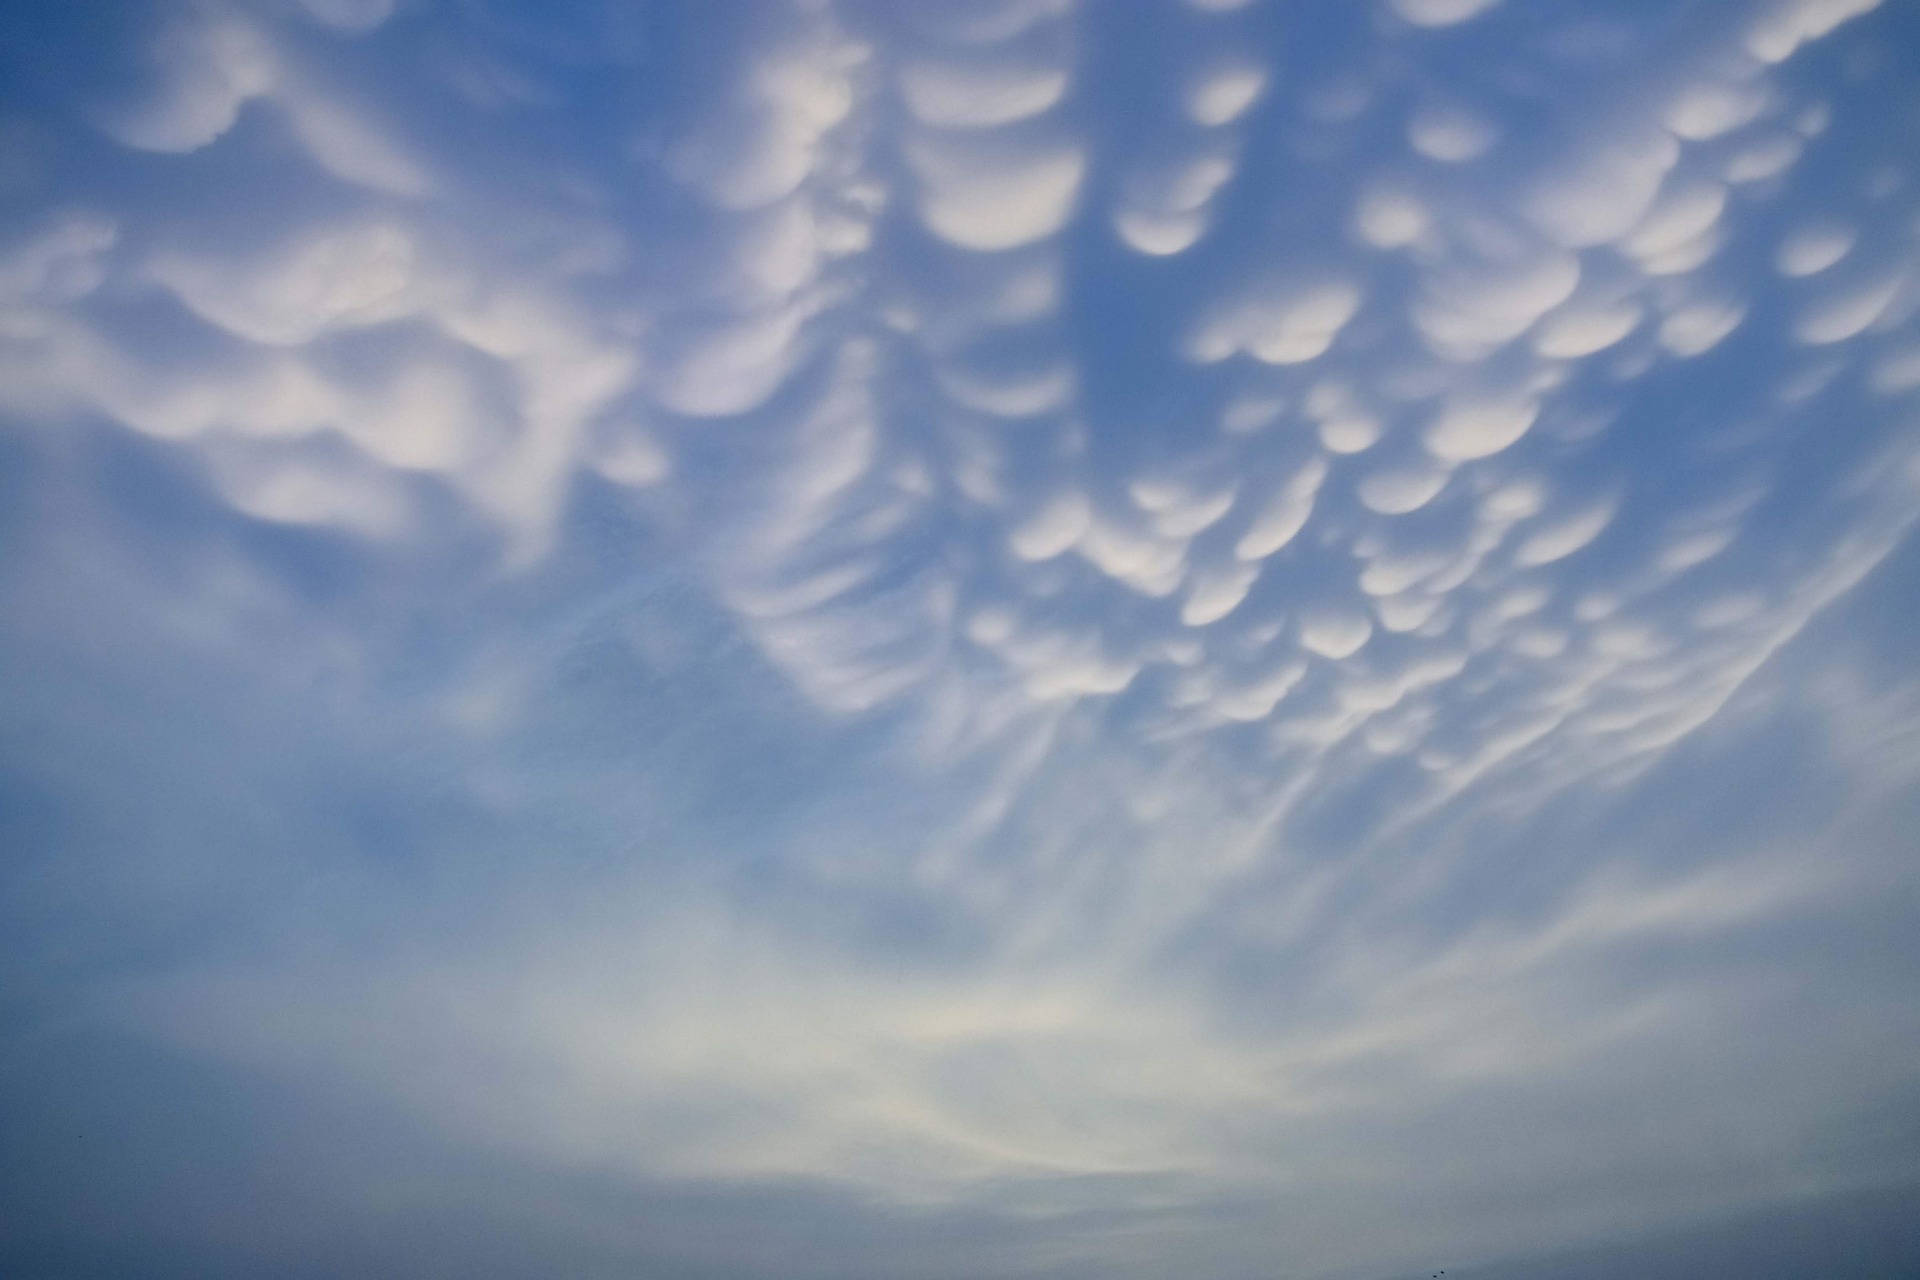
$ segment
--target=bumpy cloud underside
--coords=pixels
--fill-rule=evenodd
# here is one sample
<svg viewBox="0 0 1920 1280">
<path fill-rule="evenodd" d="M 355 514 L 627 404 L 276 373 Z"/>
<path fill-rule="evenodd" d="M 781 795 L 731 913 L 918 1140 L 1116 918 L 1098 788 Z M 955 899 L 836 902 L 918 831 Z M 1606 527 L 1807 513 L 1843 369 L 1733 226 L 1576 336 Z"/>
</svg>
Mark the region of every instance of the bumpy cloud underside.
<svg viewBox="0 0 1920 1280">
<path fill-rule="evenodd" d="M 534 1168 L 590 1168 L 643 1187 L 780 1188 L 863 1227 L 819 1248 L 849 1275 L 899 1262 L 868 1237 L 896 1213 L 958 1215 L 976 1274 L 1193 1257 L 1206 1274 L 1238 1274 L 1282 1239 L 1303 1272 L 1498 1251 L 1886 1173 L 1797 1155 L 1912 1083 L 1879 1052 L 1885 1013 L 1823 1012 L 1830 1053 L 1772 1063 L 1751 1090 L 1692 1089 L 1792 994 L 1740 947 L 1873 899 L 1893 863 L 1877 807 L 1912 791 L 1919 696 L 1777 674 L 1920 518 L 1920 143 L 1913 12 L 1870 0 L 1713 0 L 1677 23 L 1655 7 L 1412 0 L 1094 5 L 1052 0 L 650 5 L 184 1 L 19 22 L 20 108 L 1 121 L 0 413 L 18 473 L 4 619 L 19 778 L 155 837 L 50 862 L 45 884 L 111 884 L 96 916 L 186 919 L 200 894 L 228 932 L 102 965 L 72 996 L 94 1021 L 305 1090 L 345 1089 Z M 1742 735 L 1787 697 L 1831 739 L 1793 785 L 1830 817 L 1783 833 L 1674 778 L 1747 760 Z M 358 805 L 410 814 L 348 835 Z M 1040 1244 L 1032 1215 L 1075 1225 Z"/>
</svg>

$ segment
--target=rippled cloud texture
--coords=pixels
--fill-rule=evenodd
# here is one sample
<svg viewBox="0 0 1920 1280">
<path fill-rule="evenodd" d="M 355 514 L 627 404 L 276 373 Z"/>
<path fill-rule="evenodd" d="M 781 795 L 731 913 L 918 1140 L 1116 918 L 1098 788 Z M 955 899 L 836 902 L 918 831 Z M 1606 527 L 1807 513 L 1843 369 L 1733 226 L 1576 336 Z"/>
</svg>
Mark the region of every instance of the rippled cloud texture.
<svg viewBox="0 0 1920 1280">
<path fill-rule="evenodd" d="M 1422 1274 L 1920 1182 L 1920 549 L 1920 14 L 1902 0 L 1138 0 L 689 0 L 170 0 L 7 7 L 0 218 L 0 1270 L 43 1276 L 1241 1277 Z"/>
</svg>

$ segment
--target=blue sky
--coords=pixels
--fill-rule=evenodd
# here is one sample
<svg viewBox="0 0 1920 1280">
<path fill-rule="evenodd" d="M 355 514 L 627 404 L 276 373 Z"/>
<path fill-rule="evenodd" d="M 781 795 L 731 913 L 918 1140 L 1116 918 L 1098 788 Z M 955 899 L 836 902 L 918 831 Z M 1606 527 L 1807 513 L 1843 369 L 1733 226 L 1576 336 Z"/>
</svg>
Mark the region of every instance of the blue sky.
<svg viewBox="0 0 1920 1280">
<path fill-rule="evenodd" d="M 576 0 L 106 0 L 8 9 L 0 33 L 0 1266 L 23 1274 L 776 1277 L 1527 1276 L 1577 1266 L 1698 1274 L 1882 1274 L 1920 1249 L 1902 1228 L 1920 1186 L 1920 675 L 1911 638 L 1920 615 L 1920 17 L 1901 0 L 1139 0 L 808 0 L 679 4 Z"/>
</svg>

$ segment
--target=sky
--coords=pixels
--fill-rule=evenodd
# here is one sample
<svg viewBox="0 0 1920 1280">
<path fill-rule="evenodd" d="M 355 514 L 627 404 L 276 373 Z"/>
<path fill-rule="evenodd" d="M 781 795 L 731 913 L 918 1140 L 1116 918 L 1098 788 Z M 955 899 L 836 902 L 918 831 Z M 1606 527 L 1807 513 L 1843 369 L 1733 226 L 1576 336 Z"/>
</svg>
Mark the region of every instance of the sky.
<svg viewBox="0 0 1920 1280">
<path fill-rule="evenodd" d="M 1920 100 L 1920 8 L 1894 0 L 91 0 L 0 9 L 0 1273 L 25 1277 L 643 1277 L 647 1280 L 1182 1280 L 1920 1275 Z"/>
</svg>

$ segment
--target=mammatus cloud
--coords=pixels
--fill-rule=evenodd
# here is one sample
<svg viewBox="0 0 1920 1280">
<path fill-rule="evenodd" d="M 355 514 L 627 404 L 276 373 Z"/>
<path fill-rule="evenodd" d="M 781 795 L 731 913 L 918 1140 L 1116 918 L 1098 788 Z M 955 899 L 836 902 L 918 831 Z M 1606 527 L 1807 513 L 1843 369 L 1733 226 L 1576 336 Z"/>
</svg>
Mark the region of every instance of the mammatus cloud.
<svg viewBox="0 0 1920 1280">
<path fill-rule="evenodd" d="M 1751 1203 L 1912 1178 L 1913 1160 L 1858 1135 L 1914 1095 L 1898 1044 L 1912 963 L 1820 944 L 1876 927 L 1911 882 L 1898 832 L 1914 790 L 1912 667 L 1883 636 L 1832 643 L 1901 559 L 1920 509 L 1920 289 L 1905 14 L 1861 0 L 1709 4 L 1680 32 L 1635 13 L 1557 15 L 1481 0 L 1082 6 L 1059 0 L 627 7 L 581 0 L 534 19 L 488 5 L 205 2 L 103 19 L 98 49 L 34 30 L 78 88 L 40 76 L 20 112 L 56 141 L 0 248 L 0 411 L 19 469 L 0 687 L 29 731 L 4 759 L 22 791 L 150 833 L 45 863 L 90 920 L 218 918 L 208 937 L 68 972 L 21 945 L 21 970 L 88 1024 L 317 1099 L 384 1108 L 537 1179 L 588 1169 L 639 1197 L 713 1196 L 725 1243 L 638 1242 L 632 1252 L 772 1275 L 756 1196 L 816 1213 L 822 1274 L 944 1274 L 947 1262 L 888 1253 L 930 1220 L 952 1224 L 964 1274 L 1121 1273 L 1359 1273 L 1559 1244 Z M 1806 1053 L 1732 1058 L 1791 1024 Z"/>
</svg>

